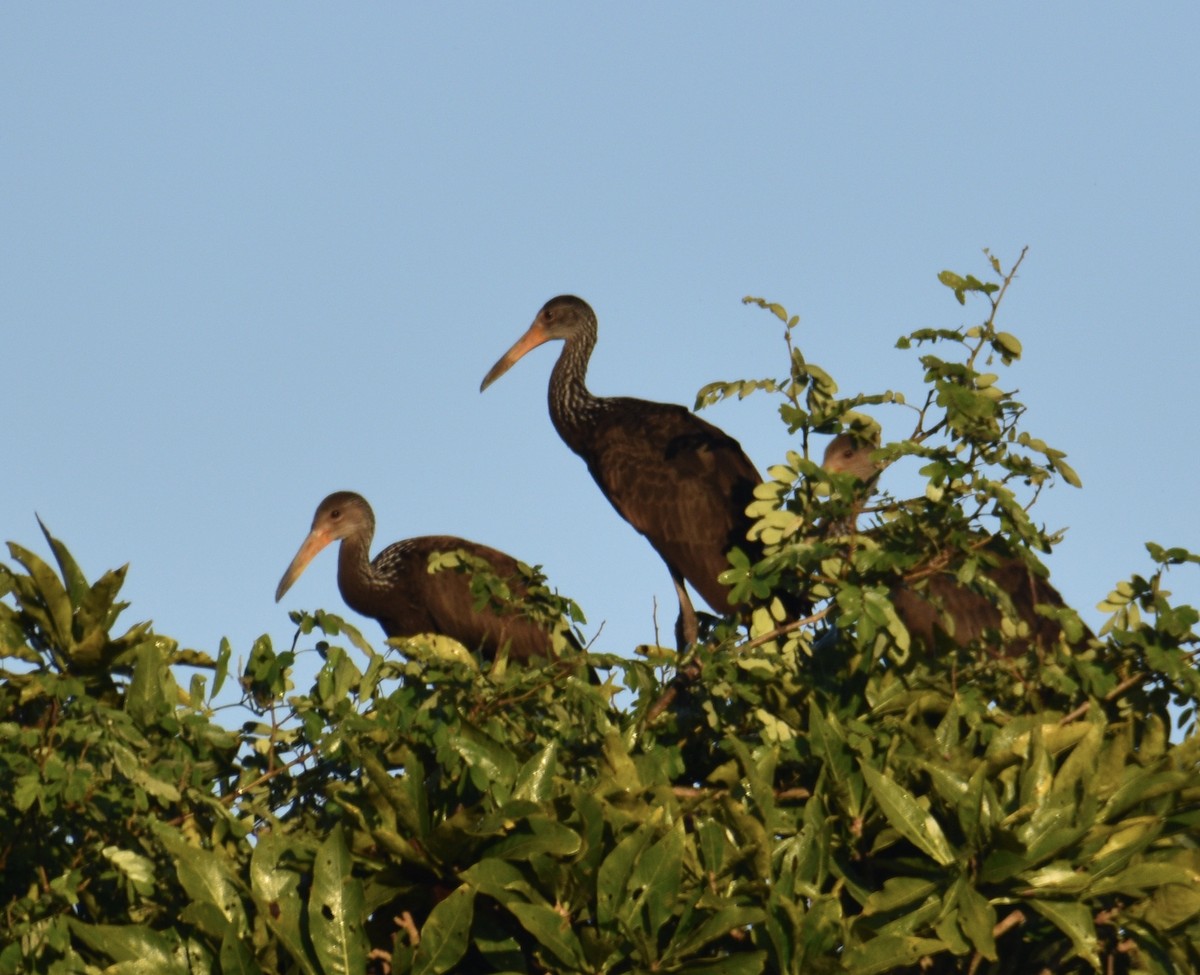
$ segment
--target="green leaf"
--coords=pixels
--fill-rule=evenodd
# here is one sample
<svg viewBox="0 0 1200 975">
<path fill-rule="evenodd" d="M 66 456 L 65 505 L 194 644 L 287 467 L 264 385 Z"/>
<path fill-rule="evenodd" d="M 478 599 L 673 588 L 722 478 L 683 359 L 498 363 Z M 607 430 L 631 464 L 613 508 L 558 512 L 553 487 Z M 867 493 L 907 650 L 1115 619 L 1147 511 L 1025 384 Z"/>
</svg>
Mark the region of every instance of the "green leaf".
<svg viewBox="0 0 1200 975">
<path fill-rule="evenodd" d="M 870 895 L 863 906 L 863 915 L 882 914 L 889 914 L 898 909 L 916 903 L 923 902 L 939 888 L 939 883 L 928 879 L 916 877 L 890 877 L 884 881 L 883 887 Z"/>
<path fill-rule="evenodd" d="M 12 800 L 17 811 L 25 813 L 42 795 L 42 785 L 40 777 L 37 772 L 24 774 L 17 778 Z"/>
<path fill-rule="evenodd" d="M 470 886 L 464 885 L 457 888 L 433 908 L 421 929 L 421 938 L 413 963 L 413 972 L 417 975 L 438 975 L 453 968 L 464 955 L 468 946 L 468 937 L 472 923 L 475 892 Z"/>
<path fill-rule="evenodd" d="M 765 970 L 768 954 L 764 951 L 746 951 L 725 955 L 714 959 L 693 962 L 675 970 L 681 975 L 758 975 Z"/>
<path fill-rule="evenodd" d="M 954 291 L 956 297 L 960 304 L 965 304 L 965 295 L 966 281 L 959 275 L 948 270 L 942 270 L 937 277 L 940 283 Z"/>
<path fill-rule="evenodd" d="M 139 924 L 86 924 L 70 917 L 68 922 L 72 935 L 82 941 L 92 949 L 122 965 L 121 972 L 131 975 L 189 975 L 184 955 L 178 951 L 177 939 Z"/>
<path fill-rule="evenodd" d="M 998 351 L 1002 353 L 1006 358 L 1015 359 L 1020 357 L 1022 353 L 1022 346 L 1019 340 L 1012 334 L 1005 332 L 998 332 L 995 337 L 994 343 Z"/>
<path fill-rule="evenodd" d="M 451 740 L 451 745 L 478 775 L 477 781 L 491 787 L 502 800 L 508 798 L 517 773 L 517 765 L 512 752 L 501 743 L 468 723 L 463 722 Z"/>
<path fill-rule="evenodd" d="M 365 915 L 362 883 L 352 875 L 352 863 L 342 827 L 339 823 L 319 847 L 314 858 L 313 883 L 308 909 L 309 929 L 315 953 L 325 975 L 359 975 L 366 966 L 366 939 L 362 928 Z"/>
<path fill-rule="evenodd" d="M 682 823 L 678 823 L 641 854 L 630 877 L 627 889 L 633 894 L 639 893 L 647 908 L 650 934 L 655 936 L 672 914 L 678 897 L 683 864 L 684 841 Z"/>
<path fill-rule="evenodd" d="M 597 879 L 597 923 L 603 928 L 614 924 L 619 909 L 626 903 L 628 883 L 636 862 L 647 845 L 652 841 L 654 834 L 653 820 L 648 820 L 623 838 L 601 864 Z"/>
<path fill-rule="evenodd" d="M 886 778 L 864 761 L 860 761 L 860 767 L 873 796 L 890 825 L 899 831 L 903 836 L 942 866 L 947 866 L 955 861 L 955 856 L 938 822 L 917 801 L 913 795 L 891 780 Z"/>
<path fill-rule="evenodd" d="M 551 953 L 562 963 L 575 970 L 584 969 L 586 965 L 583 948 L 571 927 L 569 918 L 548 906 L 513 901 L 507 907 L 526 930 L 536 938 L 539 945 Z"/>
<path fill-rule="evenodd" d="M 1099 971 L 1101 967 L 1098 951 L 1098 942 L 1091 910 L 1086 904 L 1059 900 L 1038 899 L 1028 900 L 1029 905 L 1069 937 L 1074 947 L 1075 953 Z"/>
<path fill-rule="evenodd" d="M 517 775 L 514 790 L 514 798 L 531 800 L 537 802 L 547 802 L 552 796 L 553 777 L 557 770 L 558 743 L 552 741 L 540 750 L 523 765 Z"/>
<path fill-rule="evenodd" d="M 221 975 L 261 975 L 261 970 L 250 951 L 237 936 L 231 924 L 223 936 L 219 952 L 219 956 Z"/>
<path fill-rule="evenodd" d="M 212 905 L 223 921 L 219 928 L 206 932 L 216 937 L 230 927 L 238 937 L 250 930 L 234 878 L 234 873 L 227 858 L 211 850 L 200 848 L 186 841 L 178 831 L 165 824 L 155 824 L 155 833 L 171 855 L 181 884 L 194 904 Z"/>
<path fill-rule="evenodd" d="M 705 869 L 711 876 L 721 876 L 731 844 L 727 828 L 723 823 L 711 818 L 704 818 L 695 823 L 694 827 L 701 859 Z"/>
<path fill-rule="evenodd" d="M 129 748 L 114 743 L 110 747 L 116 768 L 130 783 L 149 794 L 170 803 L 178 802 L 183 797 L 173 782 L 165 781 L 152 774 Z"/>
<path fill-rule="evenodd" d="M 958 908 L 958 925 L 971 944 L 984 958 L 995 961 L 998 957 L 993 932 L 997 922 L 995 911 L 984 896 L 963 876 L 956 885 L 955 897 Z"/>
<path fill-rule="evenodd" d="M 223 635 L 221 641 L 221 648 L 217 652 L 217 662 L 215 674 L 212 678 L 212 699 L 216 699 L 217 694 L 221 694 L 221 690 L 229 674 L 229 660 L 233 660 L 233 647 Z"/>
<path fill-rule="evenodd" d="M 122 850 L 114 846 L 107 846 L 101 852 L 126 878 L 141 895 L 148 896 L 153 893 L 156 878 L 153 861 L 130 850 Z"/>
<path fill-rule="evenodd" d="M 41 621 L 60 651 L 69 655 L 74 646 L 71 623 L 73 610 L 67 592 L 53 571 L 37 555 L 10 541 L 9 548 L 12 556 L 26 568 L 34 587 L 29 597 L 21 600 L 23 607 Z"/>
<path fill-rule="evenodd" d="M 732 932 L 762 923 L 766 915 L 762 909 L 755 907 L 728 907 L 720 910 L 706 918 L 700 925 L 681 938 L 677 936 L 672 943 L 670 953 L 674 957 L 684 958 L 697 952 L 712 942 L 727 936 Z"/>
<path fill-rule="evenodd" d="M 159 644 L 153 640 L 147 640 L 134 649 L 134 670 L 126 700 L 126 710 L 143 726 L 156 724 L 161 717 L 171 712 L 179 699 L 179 689 L 167 660 Z"/>
<path fill-rule="evenodd" d="M 73 605 L 78 606 L 84 604 L 90 591 L 86 578 L 66 547 L 62 542 L 52 536 L 39 515 L 37 521 L 45 539 L 52 549 L 66 585 L 66 590 Z"/>
<path fill-rule="evenodd" d="M 1190 922 L 1200 915 L 1200 879 L 1194 874 L 1190 882 L 1179 884 L 1165 884 L 1156 888 L 1148 898 L 1132 908 L 1129 912 L 1132 916 L 1145 918 L 1161 930 L 1170 930 Z"/>
<path fill-rule="evenodd" d="M 461 873 L 460 877 L 466 883 L 472 884 L 480 892 L 505 905 L 520 899 L 531 901 L 538 900 L 538 895 L 527 881 L 521 870 L 512 863 L 492 857 L 488 857 L 477 862 Z"/>
<path fill-rule="evenodd" d="M 871 939 L 864 944 L 847 950 L 842 961 L 842 968 L 857 975 L 877 975 L 881 973 L 901 970 L 920 961 L 924 957 L 947 950 L 946 944 L 940 940 L 900 935 L 883 935 Z"/>
<path fill-rule="evenodd" d="M 1064 461 L 1060 459 L 1052 460 L 1052 465 L 1056 471 L 1060 474 L 1066 483 L 1076 488 L 1082 488 L 1082 482 L 1075 470 Z"/>
<path fill-rule="evenodd" d="M 1200 883 L 1200 875 L 1183 864 L 1171 862 L 1151 862 L 1136 863 L 1114 876 L 1099 879 L 1091 885 L 1088 892 L 1091 897 L 1105 896 L 1115 893 L 1122 893 L 1132 896 L 1140 896 L 1144 891 L 1167 885 L 1177 885 L 1186 886 Z"/>
<path fill-rule="evenodd" d="M 318 965 L 305 948 L 300 925 L 302 906 L 298 891 L 300 879 L 294 860 L 295 839 L 278 832 L 264 832 L 259 835 L 251 857 L 251 890 L 260 916 L 276 935 L 291 957 L 307 975 L 318 975 Z"/>
<path fill-rule="evenodd" d="M 769 303 L 765 299 L 751 296 L 745 296 L 742 300 L 742 304 L 752 304 L 769 311 L 782 321 L 788 323 L 790 318 L 783 306 L 777 303 Z"/>
<path fill-rule="evenodd" d="M 581 845 L 580 837 L 574 830 L 567 826 L 544 816 L 534 816 L 527 820 L 532 832 L 521 831 L 505 837 L 487 848 L 486 856 L 511 860 L 527 860 L 536 855 L 545 854 L 557 857 L 568 857 L 578 852 Z"/>
<path fill-rule="evenodd" d="M 394 777 L 384 766 L 377 754 L 370 750 L 352 747 L 355 756 L 368 774 L 371 784 L 387 802 L 405 830 L 420 840 L 426 839 L 430 831 L 430 825 L 424 766 L 416 754 L 409 751 L 404 752 L 400 758 L 407 774 Z"/>
</svg>

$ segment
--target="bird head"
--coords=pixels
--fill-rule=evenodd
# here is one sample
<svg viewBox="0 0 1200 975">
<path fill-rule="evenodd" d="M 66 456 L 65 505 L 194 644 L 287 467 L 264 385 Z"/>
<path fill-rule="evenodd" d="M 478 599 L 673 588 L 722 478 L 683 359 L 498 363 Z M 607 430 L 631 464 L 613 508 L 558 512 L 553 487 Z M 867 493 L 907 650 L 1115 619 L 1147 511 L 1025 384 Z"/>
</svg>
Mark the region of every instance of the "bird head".
<svg viewBox="0 0 1200 975">
<path fill-rule="evenodd" d="M 331 542 L 362 533 L 373 534 L 374 518 L 372 510 L 364 498 L 354 492 L 340 491 L 327 496 L 319 505 L 313 519 L 311 530 L 284 574 L 276 590 L 275 601 L 279 602 L 315 556 Z"/>
<path fill-rule="evenodd" d="M 840 434 L 831 441 L 827 447 L 822 462 L 822 467 L 831 474 L 851 474 L 865 483 L 871 482 L 879 473 L 882 467 L 872 456 L 879 446 L 876 442 L 859 434 L 850 432 Z"/>
<path fill-rule="evenodd" d="M 507 371 L 529 351 L 546 342 L 554 340 L 567 340 L 591 327 L 594 331 L 596 321 L 594 312 L 590 306 L 580 298 L 569 295 L 560 295 L 547 302 L 541 309 L 528 329 L 495 364 L 483 379 L 480 388 L 481 392 Z"/>
</svg>

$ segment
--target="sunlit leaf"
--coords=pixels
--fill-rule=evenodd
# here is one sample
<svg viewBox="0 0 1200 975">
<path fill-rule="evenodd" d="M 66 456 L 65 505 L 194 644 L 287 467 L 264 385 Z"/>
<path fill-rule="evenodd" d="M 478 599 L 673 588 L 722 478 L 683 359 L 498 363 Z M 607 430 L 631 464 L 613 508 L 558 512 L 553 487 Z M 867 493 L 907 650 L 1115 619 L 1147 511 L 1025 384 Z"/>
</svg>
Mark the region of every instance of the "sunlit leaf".
<svg viewBox="0 0 1200 975">
<path fill-rule="evenodd" d="M 946 866 L 954 862 L 955 856 L 938 822 L 918 803 L 913 795 L 896 783 L 886 778 L 869 765 L 861 762 L 860 767 L 873 796 L 891 825 L 911 842 L 941 865 Z"/>
<path fill-rule="evenodd" d="M 337 825 L 317 850 L 314 859 L 312 888 L 308 908 L 309 929 L 315 954 L 326 975 L 356 975 L 364 970 L 366 962 L 365 940 L 363 929 L 364 911 L 362 883 L 351 873 L 351 860 L 342 828 Z"/>
<path fill-rule="evenodd" d="M 1084 904 L 1037 898 L 1029 901 L 1030 906 L 1068 936 L 1074 948 L 1074 952 L 1095 968 L 1100 969 L 1097 937 L 1091 910 Z"/>
</svg>

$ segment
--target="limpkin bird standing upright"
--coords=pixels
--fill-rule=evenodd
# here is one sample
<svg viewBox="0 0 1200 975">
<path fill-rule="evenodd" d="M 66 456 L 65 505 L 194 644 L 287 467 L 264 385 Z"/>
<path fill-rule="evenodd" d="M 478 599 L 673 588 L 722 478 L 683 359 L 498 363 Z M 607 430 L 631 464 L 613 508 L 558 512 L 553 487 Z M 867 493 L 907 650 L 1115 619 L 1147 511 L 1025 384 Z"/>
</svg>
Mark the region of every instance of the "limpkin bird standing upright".
<svg viewBox="0 0 1200 975">
<path fill-rule="evenodd" d="M 521 592 L 519 565 L 513 557 L 484 545 L 453 536 L 422 536 L 390 544 L 373 559 L 368 558 L 375 527 L 373 510 L 361 495 L 343 491 L 328 495 L 317 508 L 311 530 L 277 586 L 275 598 L 278 603 L 318 552 L 331 542 L 340 540 L 337 583 L 344 601 L 358 613 L 378 620 L 388 638 L 430 633 L 450 636 L 472 650 L 480 649 L 489 660 L 507 643 L 511 660 L 525 662 L 533 657 L 553 657 L 552 638 L 544 627 L 516 613 L 504 614 L 486 607 L 476 610 L 468 576 L 450 569 L 431 574 L 428 569 L 430 554 L 462 550 L 487 562 L 496 574 Z"/>
<path fill-rule="evenodd" d="M 591 307 L 578 297 L 564 295 L 551 299 L 542 308 L 527 331 L 490 370 L 480 386 L 484 390 L 530 350 L 553 339 L 565 342 L 549 381 L 549 411 L 556 430 L 569 447 L 584 460 L 597 484 L 618 512 L 645 537 L 667 564 L 681 607 L 675 635 L 681 648 L 694 642 L 698 634 L 697 617 L 684 583 L 688 581 L 716 612 L 729 612 L 728 589 L 716 577 L 729 567 L 727 555 L 734 546 L 756 553 L 746 539 L 751 522 L 744 512 L 761 477 L 736 440 L 681 406 L 625 397 L 595 397 L 586 387 L 586 371 L 597 337 L 597 318 Z"/>
<path fill-rule="evenodd" d="M 957 581 L 951 567 L 932 573 L 923 581 L 898 583 L 889 594 L 898 616 L 913 637 L 932 649 L 938 632 L 946 634 L 960 648 L 973 644 L 990 631 L 1000 631 L 1002 612 L 987 596 Z M 1038 604 L 1059 609 L 1066 605 L 1059 591 L 1018 556 L 1011 553 L 1000 538 L 980 536 L 980 551 L 984 560 L 983 575 L 1000 591 L 1008 595 L 1017 619 L 1028 626 L 1029 638 L 1013 640 L 1003 653 L 1024 654 L 1032 645 L 1045 649 L 1058 640 L 1063 628 L 1057 621 L 1035 611 Z M 822 466 L 831 473 L 847 473 L 868 484 L 880 474 L 880 466 L 872 457 L 877 445 L 851 432 L 836 436 L 826 448 Z M 1091 635 L 1084 627 L 1084 639 Z"/>
</svg>

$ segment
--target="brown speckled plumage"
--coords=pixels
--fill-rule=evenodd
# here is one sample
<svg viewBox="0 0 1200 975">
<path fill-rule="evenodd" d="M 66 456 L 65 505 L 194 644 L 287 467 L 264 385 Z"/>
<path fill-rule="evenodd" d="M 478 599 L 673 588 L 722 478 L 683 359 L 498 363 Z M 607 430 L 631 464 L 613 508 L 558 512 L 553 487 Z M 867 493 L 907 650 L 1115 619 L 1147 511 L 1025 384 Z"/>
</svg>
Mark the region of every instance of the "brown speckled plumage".
<svg viewBox="0 0 1200 975">
<path fill-rule="evenodd" d="M 275 601 L 279 600 L 319 550 L 332 541 L 340 541 L 337 580 L 343 599 L 354 611 L 377 620 L 388 637 L 411 637 L 425 632 L 453 637 L 471 650 L 481 650 L 489 660 L 508 642 L 510 659 L 520 661 L 553 655 L 550 635 L 539 625 L 517 614 L 503 614 L 487 607 L 475 610 L 469 574 L 447 569 L 432 574 L 427 570 L 432 553 L 462 551 L 487 561 L 495 573 L 520 590 L 518 563 L 513 557 L 482 544 L 452 536 L 421 536 L 390 544 L 371 560 L 369 553 L 375 527 L 374 513 L 364 498 L 352 492 L 335 492 L 322 501 L 314 516 L 312 530 L 279 584 Z"/>
</svg>

